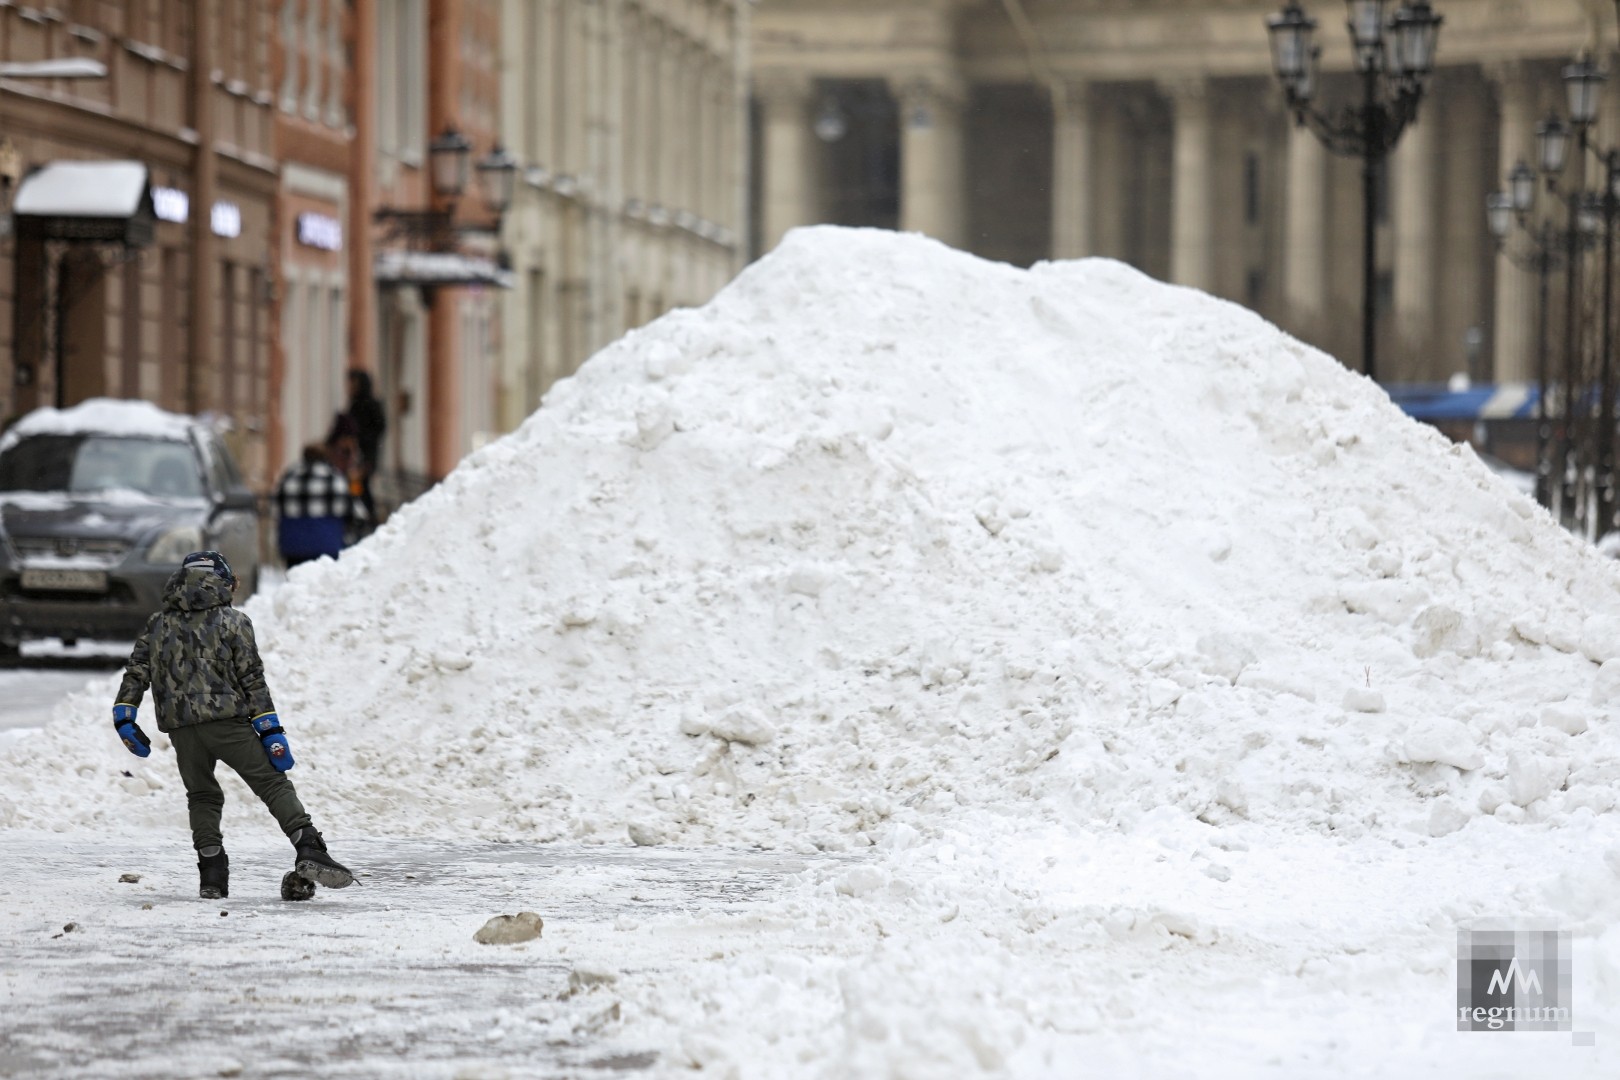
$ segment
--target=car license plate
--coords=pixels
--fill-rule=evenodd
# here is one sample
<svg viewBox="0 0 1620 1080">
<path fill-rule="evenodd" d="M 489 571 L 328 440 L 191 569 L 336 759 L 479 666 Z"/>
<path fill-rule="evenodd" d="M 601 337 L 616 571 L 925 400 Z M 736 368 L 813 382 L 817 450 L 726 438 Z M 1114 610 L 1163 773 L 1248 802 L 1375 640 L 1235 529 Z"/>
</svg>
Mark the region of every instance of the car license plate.
<svg viewBox="0 0 1620 1080">
<path fill-rule="evenodd" d="M 28 590 L 55 591 L 106 592 L 108 581 L 105 571 L 33 568 L 21 570 L 21 587 Z"/>
</svg>

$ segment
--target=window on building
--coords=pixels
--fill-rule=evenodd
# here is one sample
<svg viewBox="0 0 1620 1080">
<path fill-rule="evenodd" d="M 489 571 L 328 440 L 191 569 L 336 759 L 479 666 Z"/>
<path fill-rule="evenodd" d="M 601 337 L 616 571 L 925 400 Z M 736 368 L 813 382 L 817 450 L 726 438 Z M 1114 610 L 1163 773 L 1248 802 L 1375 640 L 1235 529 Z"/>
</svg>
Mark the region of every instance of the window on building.
<svg viewBox="0 0 1620 1080">
<path fill-rule="evenodd" d="M 166 408 L 188 410 L 192 404 L 186 400 L 190 359 L 186 330 L 187 316 L 184 305 L 189 294 L 186 257 L 187 253 L 175 248 L 164 248 L 161 258 L 161 318 L 159 322 L 159 345 L 163 362 L 159 366 L 159 403 Z"/>
<path fill-rule="evenodd" d="M 297 10 L 301 0 L 283 0 L 278 17 L 278 30 L 283 56 L 283 70 L 279 93 L 279 106 L 285 112 L 291 113 L 297 110 L 299 86 L 298 76 L 302 65 L 298 47 L 298 27 Z"/>
<path fill-rule="evenodd" d="M 192 25 L 191 16 L 192 3 L 187 0 L 161 0 L 163 7 L 162 47 L 175 56 L 185 57 L 190 53 Z"/>
<path fill-rule="evenodd" d="M 341 128 L 347 124 L 347 112 L 343 89 L 343 74 L 347 65 L 343 44 L 343 33 L 344 5 L 343 0 L 328 0 L 328 12 L 326 23 L 324 61 L 327 71 L 327 94 L 324 120 L 327 125 L 336 128 Z"/>
<path fill-rule="evenodd" d="M 263 314 L 262 306 L 266 295 L 266 272 L 259 267 L 249 269 L 246 283 L 248 291 L 246 300 L 247 334 L 244 359 L 246 368 L 247 396 L 251 409 L 256 413 L 263 399 L 259 397 L 263 367 L 261 322 Z"/>
<path fill-rule="evenodd" d="M 545 291 L 546 283 L 544 271 L 532 268 L 528 274 L 528 322 L 527 333 L 528 353 L 526 367 L 525 403 L 527 412 L 531 412 L 538 408 L 546 386 L 545 377 L 546 351 L 544 347 L 546 329 L 545 325 L 546 303 Z"/>
<path fill-rule="evenodd" d="M 347 350 L 347 306 L 344 288 L 335 284 L 330 290 L 328 300 L 330 312 L 328 323 L 328 340 L 326 356 L 327 376 L 333 387 L 332 411 L 336 411 L 346 400 Z"/>
<path fill-rule="evenodd" d="M 425 88 L 426 84 L 425 11 L 423 0 L 395 0 L 379 7 L 377 23 L 378 31 L 378 148 L 380 152 L 414 165 L 422 163 L 425 144 Z"/>
<path fill-rule="evenodd" d="M 121 268 L 122 286 L 121 383 L 119 390 L 124 398 L 142 398 L 140 381 L 142 354 L 142 259 L 137 257 L 123 263 Z"/>
<path fill-rule="evenodd" d="M 527 160 L 546 164 L 550 161 L 544 141 L 546 136 L 545 119 L 549 101 L 546 95 L 546 65 L 542 63 L 528 63 L 523 66 L 524 98 L 518 105 L 523 111 L 525 145 L 519 153 Z M 544 58 L 547 54 L 547 7 L 537 3 L 523 5 L 525 54 L 531 57 Z"/>
<path fill-rule="evenodd" d="M 423 160 L 425 144 L 425 89 L 427 82 L 425 40 L 425 17 L 424 0 L 400 0 L 394 6 L 400 20 L 398 83 L 395 90 L 401 100 L 397 118 L 400 126 L 396 141 L 403 159 L 419 165 Z"/>
<path fill-rule="evenodd" d="M 1244 206 L 1245 222 L 1250 225 L 1258 225 L 1261 219 L 1261 171 L 1259 154 L 1249 150 L 1244 156 Z"/>
<path fill-rule="evenodd" d="M 237 292 L 240 270 L 233 262 L 225 261 L 221 268 L 221 298 L 223 305 L 221 329 L 219 409 L 228 415 L 235 411 L 237 403 L 236 384 L 238 345 L 238 299 Z"/>
<path fill-rule="evenodd" d="M 324 81 L 321 60 L 323 53 L 323 17 L 325 5 L 317 0 L 305 0 L 301 55 L 304 78 L 301 109 L 305 118 L 312 121 L 320 120 Z"/>
</svg>

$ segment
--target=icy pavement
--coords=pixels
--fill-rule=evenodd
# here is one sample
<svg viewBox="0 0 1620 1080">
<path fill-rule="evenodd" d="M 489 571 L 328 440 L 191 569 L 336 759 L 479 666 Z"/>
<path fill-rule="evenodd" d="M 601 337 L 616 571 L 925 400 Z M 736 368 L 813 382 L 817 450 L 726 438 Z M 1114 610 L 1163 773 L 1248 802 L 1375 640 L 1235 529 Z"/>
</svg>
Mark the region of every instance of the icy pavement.
<svg viewBox="0 0 1620 1080">
<path fill-rule="evenodd" d="M 232 841 L 232 897 L 219 901 L 199 901 L 191 853 L 183 838 L 100 839 L 0 833 L 0 854 L 9 868 L 0 887 L 0 1077 L 441 1077 L 462 1080 L 662 1073 L 657 1050 L 603 1038 L 619 1027 L 619 1004 L 611 989 L 620 972 L 577 963 L 570 953 L 650 914 L 691 911 L 712 917 L 773 894 L 783 876 L 805 869 L 803 858 L 771 854 L 387 841 L 334 843 L 334 850 L 360 872 L 363 885 L 303 903 L 282 902 L 277 888 L 291 851 L 269 844 Z M 517 946 L 480 946 L 472 936 L 490 915 L 535 910 L 546 920 L 542 938 Z"/>
</svg>

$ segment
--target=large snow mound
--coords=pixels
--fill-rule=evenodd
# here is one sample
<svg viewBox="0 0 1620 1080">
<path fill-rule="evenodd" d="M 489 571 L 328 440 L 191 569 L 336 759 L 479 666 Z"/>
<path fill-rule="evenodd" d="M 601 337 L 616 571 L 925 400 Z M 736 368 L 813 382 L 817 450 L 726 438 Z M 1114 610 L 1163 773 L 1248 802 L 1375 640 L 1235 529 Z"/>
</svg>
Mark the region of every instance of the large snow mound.
<svg viewBox="0 0 1620 1080">
<path fill-rule="evenodd" d="M 1216 825 L 1244 819 L 1283 831 L 1354 836 L 1396 830 L 1450 834 L 1484 813 L 1510 822 L 1613 809 L 1620 767 L 1608 704 L 1620 682 L 1620 577 L 1464 450 L 1403 416 L 1377 387 L 1241 308 L 1098 259 L 1011 269 L 911 236 L 820 227 L 796 232 L 702 309 L 676 312 L 620 340 L 559 385 L 520 430 L 486 447 L 343 559 L 297 568 L 282 589 L 250 606 L 307 802 L 320 818 L 379 832 L 846 848 L 976 815 L 1126 827 L 1166 804 Z M 165 746 L 145 763 L 126 755 L 107 727 L 113 680 L 103 680 L 0 761 L 0 825 L 184 820 Z"/>
</svg>

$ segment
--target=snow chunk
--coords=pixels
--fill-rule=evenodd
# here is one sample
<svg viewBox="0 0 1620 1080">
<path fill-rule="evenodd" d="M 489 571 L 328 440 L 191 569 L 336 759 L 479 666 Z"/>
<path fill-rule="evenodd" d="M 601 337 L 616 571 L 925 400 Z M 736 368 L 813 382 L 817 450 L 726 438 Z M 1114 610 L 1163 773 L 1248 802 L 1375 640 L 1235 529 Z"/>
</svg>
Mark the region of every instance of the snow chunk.
<svg viewBox="0 0 1620 1080">
<path fill-rule="evenodd" d="M 1343 708 L 1348 711 L 1367 713 L 1381 713 L 1385 711 L 1385 700 L 1381 693 L 1368 687 L 1352 686 L 1346 690 L 1343 701 Z"/>
<path fill-rule="evenodd" d="M 1587 708 L 1567 703 L 1544 707 L 1540 716 L 1540 723 L 1570 735 L 1578 735 L 1588 730 L 1589 725 Z"/>
<path fill-rule="evenodd" d="M 775 731 L 758 709 L 744 706 L 735 706 L 709 722 L 708 731 L 719 738 L 749 746 L 757 746 L 770 742 L 775 736 Z"/>
<path fill-rule="evenodd" d="M 481 944 L 513 944 L 525 942 L 540 937 L 542 933 L 543 921 L 537 913 L 524 911 L 514 915 L 498 915 L 491 918 L 475 933 L 474 939 Z"/>
<path fill-rule="evenodd" d="M 1620 615 L 1593 615 L 1584 620 L 1581 627 L 1579 642 L 1580 652 L 1590 660 L 1601 665 L 1611 660 L 1620 659 Z"/>
<path fill-rule="evenodd" d="M 1414 763 L 1441 763 L 1465 770 L 1477 770 L 1483 765 L 1483 759 L 1478 748 L 1478 740 L 1465 724 L 1446 718 L 1431 718 L 1417 722 L 1408 733 L 1404 742 L 1405 760 Z"/>
</svg>

